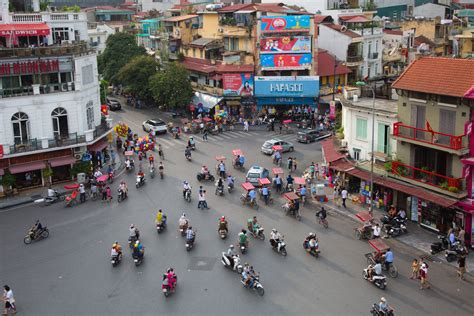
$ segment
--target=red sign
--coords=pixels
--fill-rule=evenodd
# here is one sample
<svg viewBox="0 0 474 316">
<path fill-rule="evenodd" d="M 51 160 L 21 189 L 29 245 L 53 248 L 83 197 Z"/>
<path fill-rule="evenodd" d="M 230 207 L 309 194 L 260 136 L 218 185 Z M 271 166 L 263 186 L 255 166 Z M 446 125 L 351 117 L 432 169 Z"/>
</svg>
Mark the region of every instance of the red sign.
<svg viewBox="0 0 474 316">
<path fill-rule="evenodd" d="M 249 73 L 228 73 L 222 75 L 223 82 L 224 96 L 251 96 L 253 93 L 253 86 L 254 88 L 253 79 L 253 74 Z"/>
<path fill-rule="evenodd" d="M 4 153 L 3 146 L 4 145 L 0 145 L 0 158 L 3 158 Z"/>
<path fill-rule="evenodd" d="M 42 73 L 59 72 L 59 60 L 36 60 L 34 61 L 7 63 L 0 64 L 0 76 L 10 75 L 31 74 L 38 73 Z"/>
<path fill-rule="evenodd" d="M 0 32 L 0 36 L 6 37 L 13 36 L 44 36 L 49 35 L 49 30 L 1 30 Z"/>
</svg>

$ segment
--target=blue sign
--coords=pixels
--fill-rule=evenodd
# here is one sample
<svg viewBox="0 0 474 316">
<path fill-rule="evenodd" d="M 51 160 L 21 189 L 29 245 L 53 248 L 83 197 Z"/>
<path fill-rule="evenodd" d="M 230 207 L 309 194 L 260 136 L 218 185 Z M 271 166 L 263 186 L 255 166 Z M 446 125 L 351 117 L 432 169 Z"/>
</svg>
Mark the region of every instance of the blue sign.
<svg viewBox="0 0 474 316">
<path fill-rule="evenodd" d="M 319 76 L 294 76 L 292 77 L 255 77 L 255 96 L 260 97 L 295 97 L 299 98 L 304 97 L 315 97 L 319 96 Z"/>
<path fill-rule="evenodd" d="M 260 107 L 266 105 L 309 105 L 315 107 L 316 103 L 315 99 L 311 97 L 270 97 L 266 98 L 264 97 L 262 98 L 258 98 L 257 101 L 257 105 Z"/>
</svg>

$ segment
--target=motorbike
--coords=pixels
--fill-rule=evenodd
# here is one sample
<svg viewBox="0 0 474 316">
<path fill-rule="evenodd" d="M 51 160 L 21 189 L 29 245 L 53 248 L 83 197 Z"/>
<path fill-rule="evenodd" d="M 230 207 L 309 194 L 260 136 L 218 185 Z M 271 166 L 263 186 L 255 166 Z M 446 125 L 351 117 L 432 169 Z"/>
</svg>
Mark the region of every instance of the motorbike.
<svg viewBox="0 0 474 316">
<path fill-rule="evenodd" d="M 182 237 L 184 237 L 186 235 L 186 231 L 188 227 L 187 223 L 186 225 L 182 226 L 179 227 L 180 232 Z"/>
<path fill-rule="evenodd" d="M 253 283 L 251 288 L 249 285 L 246 285 L 245 281 L 242 277 L 241 280 L 241 282 L 245 288 L 249 288 L 255 290 L 261 296 L 265 295 L 264 294 L 264 289 L 262 285 L 259 281 L 259 276 L 254 276 L 253 279 Z"/>
<path fill-rule="evenodd" d="M 257 238 L 261 240 L 263 240 L 265 239 L 264 228 L 260 226 L 255 230 L 257 231 L 250 231 L 251 235 L 255 238 Z"/>
<path fill-rule="evenodd" d="M 376 275 L 374 272 L 372 279 L 372 281 L 369 280 L 369 268 L 365 268 L 363 271 L 363 275 L 362 273 L 364 279 L 372 283 L 376 286 L 381 289 L 385 289 L 387 284 L 387 281 L 385 276 L 383 275 Z"/>
<path fill-rule="evenodd" d="M 197 180 L 200 181 L 204 181 L 208 180 L 214 182 L 215 180 L 215 178 L 210 172 L 206 174 L 205 175 L 199 172 L 197 175 Z"/>
<path fill-rule="evenodd" d="M 189 204 L 191 201 L 191 190 L 186 190 L 185 195 L 184 193 L 184 198 Z"/>
<path fill-rule="evenodd" d="M 150 167 L 150 172 L 149 170 L 150 176 L 152 179 L 155 177 L 155 168 L 154 167 Z"/>
<path fill-rule="evenodd" d="M 449 243 L 447 237 L 448 236 L 438 235 L 439 242 L 435 242 L 431 244 L 431 249 L 430 251 L 432 255 L 433 255 L 449 248 Z"/>
<path fill-rule="evenodd" d="M 111 257 L 111 263 L 113 267 L 117 266 L 121 261 L 122 260 L 122 256 L 120 253 L 119 255 L 115 255 Z"/>
<path fill-rule="evenodd" d="M 272 241 L 270 241 L 271 247 L 272 245 L 272 249 L 283 256 L 287 256 L 286 245 L 286 244 L 283 239 L 280 239 L 278 243 L 272 244 Z"/>
<path fill-rule="evenodd" d="M 224 266 L 240 274 L 242 273 L 243 269 L 243 267 L 240 262 L 240 257 L 237 255 L 233 256 L 233 262 L 232 264 L 229 258 L 225 252 L 222 252 L 222 254 L 221 261 Z"/>
<path fill-rule="evenodd" d="M 127 166 L 126 169 L 127 172 L 131 172 L 133 169 L 134 171 L 135 165 L 133 160 L 130 160 L 130 166 Z"/>
<path fill-rule="evenodd" d="M 394 314 L 393 309 L 390 308 L 387 312 L 381 311 L 378 304 L 374 303 L 372 306 L 372 308 L 370 311 L 370 313 L 374 316 L 393 316 Z"/>
<path fill-rule="evenodd" d="M 304 240 L 303 244 L 303 248 L 311 255 L 315 257 L 318 257 L 320 252 L 319 247 L 319 242 L 316 242 L 316 244 L 315 249 L 310 249 L 309 245 L 307 240 Z"/>
<path fill-rule="evenodd" d="M 26 235 L 24 238 L 24 243 L 27 244 L 31 244 L 32 241 L 39 241 L 39 240 L 47 238 L 49 235 L 49 230 L 46 228 L 48 227 L 43 227 L 41 230 L 36 233 L 34 233 L 30 228 L 30 230 Z"/>
<path fill-rule="evenodd" d="M 460 256 L 465 254 L 464 248 L 461 243 L 462 242 L 456 241 L 451 247 L 451 249 L 447 249 L 445 253 L 446 260 L 449 262 L 451 262 L 455 260 Z"/>
<path fill-rule="evenodd" d="M 157 223 L 156 226 L 157 233 L 160 234 L 166 227 L 166 219 L 164 216 L 163 219 L 161 223 Z"/>
<path fill-rule="evenodd" d="M 190 161 L 192 160 L 190 152 L 189 154 L 185 154 L 185 158 L 189 161 Z"/>
<path fill-rule="evenodd" d="M 129 236 L 128 241 L 128 242 L 130 249 L 132 249 L 135 243 L 138 239 L 138 238 L 137 234 L 136 236 Z"/>
<path fill-rule="evenodd" d="M 190 149 L 194 151 L 195 149 L 196 151 L 196 145 L 193 141 L 193 143 L 188 142 L 188 147 L 189 145 Z"/>
<path fill-rule="evenodd" d="M 195 240 L 195 237 L 191 239 L 186 239 L 186 241 L 185 246 L 187 251 L 189 251 L 193 248 Z"/>
<path fill-rule="evenodd" d="M 234 183 L 230 184 L 229 182 L 227 185 L 228 194 L 229 193 L 231 193 L 234 187 Z"/>
<path fill-rule="evenodd" d="M 227 231 L 223 229 L 221 230 L 219 230 L 218 233 L 221 239 L 226 239 L 227 237 Z"/>
<path fill-rule="evenodd" d="M 136 188 L 139 188 L 145 184 L 145 178 L 143 177 L 137 176 L 136 179 Z"/>
<path fill-rule="evenodd" d="M 397 224 L 392 226 L 389 224 L 384 224 L 384 228 L 386 232 L 387 236 L 392 237 L 396 237 L 401 235 L 405 233 L 407 233 L 407 228 L 405 223 L 400 222 Z"/>
<path fill-rule="evenodd" d="M 174 288 L 170 288 L 172 287 L 168 284 L 168 279 L 166 275 L 167 274 L 163 274 L 162 291 L 165 297 L 167 297 L 171 294 L 174 293 L 177 285 L 177 277 L 178 276 L 174 275 L 175 284 L 174 282 Z"/>
<path fill-rule="evenodd" d="M 224 186 L 217 186 L 216 189 L 215 194 L 221 196 L 225 195 L 224 194 Z"/>
<path fill-rule="evenodd" d="M 127 198 L 127 194 L 121 190 L 119 189 L 116 191 L 118 192 L 117 199 L 118 203 L 120 203 Z"/>
<path fill-rule="evenodd" d="M 140 256 L 136 254 L 132 254 L 132 257 L 134 261 L 136 267 L 137 266 L 138 266 L 142 264 L 144 258 L 144 254 L 141 256 Z"/>
<path fill-rule="evenodd" d="M 242 254 L 246 254 L 244 253 L 246 252 L 248 247 L 248 243 L 239 243 L 240 250 Z"/>
<path fill-rule="evenodd" d="M 41 202 L 46 206 L 53 204 L 59 201 L 63 201 L 65 200 L 65 196 L 64 195 L 59 193 L 58 191 L 54 190 L 54 195 L 52 196 L 47 196 L 41 199 L 36 200 L 33 202 L 37 203 L 41 203 Z"/>
</svg>

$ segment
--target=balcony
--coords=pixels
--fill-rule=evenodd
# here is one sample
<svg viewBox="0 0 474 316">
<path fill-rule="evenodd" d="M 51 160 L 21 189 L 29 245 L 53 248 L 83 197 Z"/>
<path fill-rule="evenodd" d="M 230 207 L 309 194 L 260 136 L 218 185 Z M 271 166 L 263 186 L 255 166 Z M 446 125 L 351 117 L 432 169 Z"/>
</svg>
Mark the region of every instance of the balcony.
<svg viewBox="0 0 474 316">
<path fill-rule="evenodd" d="M 463 198 L 466 194 L 464 187 L 464 178 L 455 178 L 442 175 L 432 171 L 428 171 L 426 167 L 421 169 L 410 166 L 394 160 L 391 164 L 391 172 L 390 176 L 392 176 L 422 187 L 429 189 L 458 198 Z"/>
<path fill-rule="evenodd" d="M 41 142 L 41 141 L 35 138 L 24 142 L 20 144 L 16 144 L 12 146 L 10 146 L 10 154 L 14 154 L 19 153 L 28 152 L 37 150 L 42 149 Z"/>
<path fill-rule="evenodd" d="M 418 145 L 435 149 L 445 151 L 459 156 L 467 154 L 469 150 L 467 146 L 468 140 L 466 135 L 462 135 L 456 136 L 425 129 L 412 127 L 404 124 L 401 121 L 394 124 L 393 138 Z"/>
<path fill-rule="evenodd" d="M 379 27 L 375 27 L 373 28 L 348 28 L 352 31 L 362 36 L 370 36 L 379 35 L 383 35 L 383 29 Z"/>
<path fill-rule="evenodd" d="M 30 57 L 54 56 L 73 55 L 85 55 L 89 54 L 94 53 L 93 49 L 89 48 L 86 42 L 82 42 L 77 44 L 53 45 L 43 47 L 27 48 L 0 48 L 0 58 L 7 58 Z"/>
<path fill-rule="evenodd" d="M 356 55 L 358 56 L 347 56 L 347 60 L 346 63 L 349 64 L 358 64 L 362 62 L 363 61 L 363 57 L 360 55 Z"/>
<path fill-rule="evenodd" d="M 66 92 L 75 91 L 75 86 L 73 81 L 68 83 L 63 83 L 43 85 L 39 85 L 39 94 L 48 94 L 53 93 Z M 0 89 L 0 98 L 6 98 L 24 96 L 30 96 L 35 95 L 34 90 L 32 86 L 27 86 L 23 87 L 13 88 Z"/>
<path fill-rule="evenodd" d="M 237 25 L 236 26 L 228 25 L 224 25 L 220 27 L 222 31 L 222 35 L 224 36 L 243 37 L 249 37 L 248 27 Z"/>
<path fill-rule="evenodd" d="M 371 52 L 373 53 L 368 53 L 367 57 L 368 57 L 369 60 L 374 60 L 378 59 L 379 54 L 377 53 L 379 52 Z"/>
<path fill-rule="evenodd" d="M 40 12 L 36 13 L 10 13 L 12 23 L 17 23 L 46 22 L 73 21 L 87 21 L 87 17 L 86 13 L 80 12 L 76 13 L 66 12 Z"/>
<path fill-rule="evenodd" d="M 196 82 L 191 82 L 192 87 L 197 91 L 209 94 L 216 96 L 223 96 L 223 89 L 221 88 L 214 87 L 201 84 L 200 84 Z"/>
</svg>

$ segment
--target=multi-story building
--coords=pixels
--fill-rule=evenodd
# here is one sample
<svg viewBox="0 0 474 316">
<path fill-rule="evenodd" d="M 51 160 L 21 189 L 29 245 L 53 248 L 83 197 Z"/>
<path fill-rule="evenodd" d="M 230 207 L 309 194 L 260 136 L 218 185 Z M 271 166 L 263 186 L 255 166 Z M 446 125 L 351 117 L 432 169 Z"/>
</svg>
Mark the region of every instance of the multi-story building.
<svg viewBox="0 0 474 316">
<path fill-rule="evenodd" d="M 94 25 L 92 26 L 88 29 L 89 43 L 90 46 L 96 49 L 98 55 L 99 54 L 100 54 L 105 50 L 107 38 L 111 35 L 116 34 L 115 29 L 105 24 L 97 24 L 99 25 Z"/>
<path fill-rule="evenodd" d="M 411 198 L 410 219 L 425 227 L 442 232 L 453 226 L 464 226 L 469 235 L 469 239 L 474 246 L 474 239 L 471 239 L 472 219 L 472 208 L 458 207 L 464 198 L 472 198 L 472 181 L 473 169 L 471 156 L 474 143 L 471 135 L 473 122 L 473 100 L 463 97 L 474 85 L 474 61 L 467 59 L 437 58 L 428 57 L 414 61 L 393 84 L 399 96 L 398 105 L 398 122 L 393 125 L 393 138 L 397 140 L 396 160 L 392 161 L 390 176 L 436 193 L 442 197 L 442 203 L 437 199 L 429 199 Z M 433 78 L 442 78 L 442 80 L 433 80 Z"/>
<path fill-rule="evenodd" d="M 143 47 L 149 52 L 157 51 L 162 49 L 161 44 L 160 30 L 162 26 L 163 17 L 158 17 L 158 18 L 142 20 L 140 22 L 141 28 L 141 32 L 138 34 L 136 34 L 137 42 L 138 45 Z"/>
<path fill-rule="evenodd" d="M 3 177 L 13 175 L 15 180 L 13 184 L 16 189 L 20 189 L 72 179 L 71 168 L 78 161 L 88 161 L 108 146 L 107 136 L 112 130 L 101 117 L 96 53 L 87 45 L 87 22 L 83 13 L 52 13 L 48 12 L 12 13 L 2 11 L 8 7 L 8 0 L 1 0 L 2 20 L 0 24 L 0 39 L 3 44 L 0 50 L 0 119 L 4 127 L 0 133 L 0 172 Z M 2 192 L 8 191 L 11 187 L 1 187 Z"/>
</svg>

